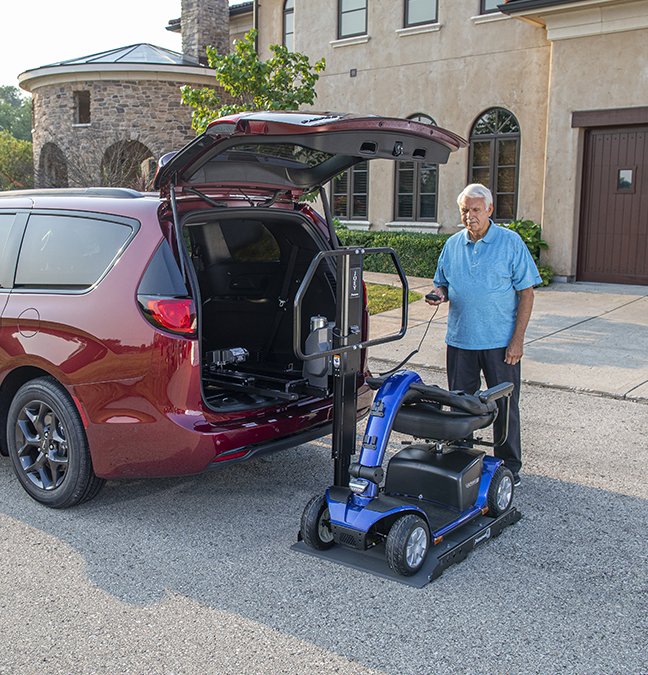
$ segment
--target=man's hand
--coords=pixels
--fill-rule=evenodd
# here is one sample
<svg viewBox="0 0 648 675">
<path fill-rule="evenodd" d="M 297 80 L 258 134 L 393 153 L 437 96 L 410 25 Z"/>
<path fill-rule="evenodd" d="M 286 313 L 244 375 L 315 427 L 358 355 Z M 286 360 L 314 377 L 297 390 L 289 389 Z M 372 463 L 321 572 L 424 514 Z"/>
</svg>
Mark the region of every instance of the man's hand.
<svg viewBox="0 0 648 675">
<path fill-rule="evenodd" d="M 427 294 L 425 299 L 426 303 L 432 306 L 437 306 L 447 301 L 447 289 L 444 287 L 434 287 L 432 291 L 428 294 Z M 439 299 L 435 300 L 427 297 L 432 294 L 437 295 Z"/>
<path fill-rule="evenodd" d="M 513 335 L 506 350 L 505 363 L 511 365 L 515 365 L 521 360 L 523 353 L 524 335 L 530 318 L 533 305 L 534 295 L 533 287 L 518 291 L 518 303 L 516 321 Z"/>
<path fill-rule="evenodd" d="M 523 339 L 518 339 L 514 336 L 511 340 L 506 350 L 505 363 L 510 365 L 514 365 L 518 363 L 521 359 L 523 355 Z"/>
</svg>

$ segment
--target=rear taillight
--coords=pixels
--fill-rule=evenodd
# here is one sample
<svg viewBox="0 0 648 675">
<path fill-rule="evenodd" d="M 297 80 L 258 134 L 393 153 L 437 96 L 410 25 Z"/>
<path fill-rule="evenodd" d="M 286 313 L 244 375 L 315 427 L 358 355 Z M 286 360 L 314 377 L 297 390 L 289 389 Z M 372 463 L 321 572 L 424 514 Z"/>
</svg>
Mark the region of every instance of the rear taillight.
<svg viewBox="0 0 648 675">
<path fill-rule="evenodd" d="M 196 310 L 192 298 L 179 298 L 157 297 L 138 295 L 138 302 L 146 318 L 155 326 L 174 333 L 189 336 L 196 335 Z"/>
</svg>

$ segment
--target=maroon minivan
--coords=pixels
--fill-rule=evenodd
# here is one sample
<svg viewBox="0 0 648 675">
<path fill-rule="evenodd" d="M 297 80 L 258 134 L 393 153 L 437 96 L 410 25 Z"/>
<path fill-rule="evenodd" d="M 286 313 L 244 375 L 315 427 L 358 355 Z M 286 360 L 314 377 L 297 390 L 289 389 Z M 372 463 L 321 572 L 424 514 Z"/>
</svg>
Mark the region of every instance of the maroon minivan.
<svg viewBox="0 0 648 675">
<path fill-rule="evenodd" d="M 158 169 L 156 197 L 118 188 L 39 190 L 0 193 L 0 452 L 10 457 L 19 482 L 34 499 L 50 507 L 69 507 L 94 497 L 108 478 L 187 475 L 299 444 L 331 432 L 332 400 L 324 378 L 294 355 L 292 301 L 302 278 L 315 254 L 337 244 L 330 216 L 325 220 L 298 199 L 360 161 L 376 158 L 442 163 L 465 142 L 449 132 L 405 119 L 284 112 L 242 114 L 220 119 Z M 335 262 L 324 260 L 303 301 L 303 337 L 335 318 Z M 358 416 L 368 412 L 372 396 L 362 377 L 358 381 Z"/>
</svg>

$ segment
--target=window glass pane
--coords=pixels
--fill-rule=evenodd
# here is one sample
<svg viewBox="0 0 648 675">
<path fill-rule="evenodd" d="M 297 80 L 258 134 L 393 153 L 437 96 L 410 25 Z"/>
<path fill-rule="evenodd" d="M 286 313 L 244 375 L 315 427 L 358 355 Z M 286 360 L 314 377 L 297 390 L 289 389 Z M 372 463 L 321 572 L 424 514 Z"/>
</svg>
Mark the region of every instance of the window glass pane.
<svg viewBox="0 0 648 675">
<path fill-rule="evenodd" d="M 366 194 L 368 190 L 367 189 L 367 174 L 366 170 L 364 171 L 354 171 L 354 194 Z"/>
<path fill-rule="evenodd" d="M 413 194 L 414 190 L 414 167 L 413 162 L 399 162 L 398 185 L 398 192 L 401 193 Z"/>
<path fill-rule="evenodd" d="M 341 12 L 348 12 L 354 10 L 362 9 L 366 9 L 367 0 L 341 0 Z"/>
<path fill-rule="evenodd" d="M 482 13 L 485 13 L 493 11 L 497 11 L 497 5 L 503 4 L 505 0 L 482 0 L 482 10 L 481 8 Z"/>
<path fill-rule="evenodd" d="M 420 176 L 421 174 L 420 183 L 420 189 L 421 193 L 436 193 L 437 173 L 437 165 L 425 163 L 421 167 Z"/>
<path fill-rule="evenodd" d="M 15 218 L 15 214 L 0 214 L 0 258 L 1 260 L 13 222 Z"/>
<path fill-rule="evenodd" d="M 499 153 L 498 162 L 500 166 L 508 165 L 509 166 L 514 166 L 517 161 L 517 140 L 502 140 L 498 142 Z"/>
<path fill-rule="evenodd" d="M 334 196 L 334 202 L 333 215 L 343 218 L 347 218 L 347 197 L 345 193 L 344 195 L 340 195 Z"/>
<path fill-rule="evenodd" d="M 477 122 L 473 131 L 473 135 L 495 134 L 497 131 L 497 110 L 491 110 L 484 114 Z"/>
<path fill-rule="evenodd" d="M 413 218 L 413 195 L 399 195 L 398 200 L 398 218 L 411 219 Z"/>
<path fill-rule="evenodd" d="M 497 194 L 497 206 L 495 214 L 495 218 L 499 220 L 514 220 L 514 204 L 515 200 L 513 194 Z"/>
<path fill-rule="evenodd" d="M 490 173 L 490 169 L 486 168 L 477 169 L 479 168 L 473 168 L 471 182 L 479 183 L 489 188 Z"/>
<path fill-rule="evenodd" d="M 363 9 L 341 14 L 341 26 L 340 33 L 341 37 L 364 34 L 366 30 L 366 10 Z"/>
<path fill-rule="evenodd" d="M 497 175 L 498 175 L 497 192 L 502 192 L 513 193 L 515 190 L 515 178 L 516 172 L 515 167 L 508 167 L 506 168 L 499 168 Z"/>
<path fill-rule="evenodd" d="M 407 0 L 407 11 L 406 26 L 408 26 L 425 23 L 434 22 L 437 20 L 436 13 L 436 4 L 437 0 Z"/>
<path fill-rule="evenodd" d="M 350 215 L 351 218 L 367 218 L 367 195 L 354 195 L 353 202 L 353 211 Z"/>
<path fill-rule="evenodd" d="M 294 0 L 286 0 L 284 5 L 284 9 L 287 10 L 294 9 Z"/>
<path fill-rule="evenodd" d="M 490 166 L 491 141 L 480 141 L 478 142 L 473 142 L 473 166 L 478 167 L 486 167 Z"/>
<path fill-rule="evenodd" d="M 506 111 L 500 110 L 498 114 L 499 133 L 519 133 L 519 126 L 514 116 Z"/>
<path fill-rule="evenodd" d="M 429 195 L 421 195 L 420 202 L 420 215 L 419 213 L 421 219 L 434 219 L 436 216 L 436 195 L 431 194 Z"/>
<path fill-rule="evenodd" d="M 109 266 L 132 233 L 132 228 L 126 225 L 102 220 L 62 216 L 35 215 L 30 217 L 21 249 L 16 278 L 16 285 L 44 287 L 88 287 L 97 281 Z"/>
<path fill-rule="evenodd" d="M 633 173 L 633 169 L 620 169 L 618 177 L 618 190 L 632 190 Z M 2 246 L 1 241 L 2 237 L 0 228 L 0 256 L 1 254 Z"/>
</svg>

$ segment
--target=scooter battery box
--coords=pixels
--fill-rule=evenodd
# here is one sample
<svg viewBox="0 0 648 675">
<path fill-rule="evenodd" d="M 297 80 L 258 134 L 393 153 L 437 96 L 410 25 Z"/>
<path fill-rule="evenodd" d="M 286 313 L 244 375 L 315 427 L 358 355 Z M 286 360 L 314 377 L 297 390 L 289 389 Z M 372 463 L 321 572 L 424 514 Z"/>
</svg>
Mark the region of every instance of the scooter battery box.
<svg viewBox="0 0 648 675">
<path fill-rule="evenodd" d="M 481 477 L 484 452 L 468 449 L 458 449 L 448 453 L 436 453 L 434 446 L 422 444 L 407 447 L 392 458 L 388 465 L 385 486 L 385 493 L 429 500 L 462 512 L 473 506 L 478 497 Z"/>
</svg>

